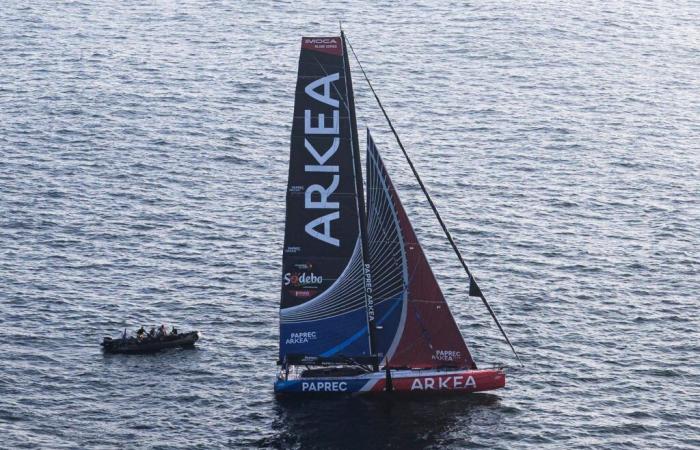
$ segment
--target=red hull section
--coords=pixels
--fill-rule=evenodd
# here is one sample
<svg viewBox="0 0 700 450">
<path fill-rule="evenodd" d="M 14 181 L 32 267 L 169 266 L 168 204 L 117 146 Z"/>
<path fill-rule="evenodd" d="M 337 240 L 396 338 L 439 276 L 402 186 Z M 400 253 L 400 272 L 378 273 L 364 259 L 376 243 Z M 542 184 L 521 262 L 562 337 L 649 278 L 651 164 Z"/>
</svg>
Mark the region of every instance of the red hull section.
<svg viewBox="0 0 700 450">
<path fill-rule="evenodd" d="M 452 372 L 414 377 L 401 377 L 392 379 L 393 391 L 403 393 L 466 393 L 492 390 L 505 387 L 505 374 L 500 370 L 468 370 L 470 371 Z M 383 392 L 386 388 L 386 379 L 381 379 L 371 390 L 372 393 Z"/>
</svg>

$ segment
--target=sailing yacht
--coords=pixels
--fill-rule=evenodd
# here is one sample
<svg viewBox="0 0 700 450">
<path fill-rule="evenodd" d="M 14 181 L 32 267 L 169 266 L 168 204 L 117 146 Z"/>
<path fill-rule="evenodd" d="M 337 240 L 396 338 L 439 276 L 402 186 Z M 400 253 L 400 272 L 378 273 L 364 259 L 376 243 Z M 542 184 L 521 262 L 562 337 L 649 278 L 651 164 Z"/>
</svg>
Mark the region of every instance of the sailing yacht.
<svg viewBox="0 0 700 450">
<path fill-rule="evenodd" d="M 395 392 L 444 392 L 465 393 L 497 389 L 506 386 L 504 368 L 478 368 L 453 317 L 369 130 L 366 145 L 366 192 L 365 196 L 353 91 L 345 33 L 340 36 L 326 37 L 303 37 L 297 78 L 286 203 L 286 215 L 280 312 L 279 372 L 274 387 L 276 394 L 305 394 L 310 393 L 363 394 Z M 463 262 L 470 279 L 470 294 L 485 298 Z M 458 250 L 438 214 L 438 218 L 454 249 Z"/>
</svg>

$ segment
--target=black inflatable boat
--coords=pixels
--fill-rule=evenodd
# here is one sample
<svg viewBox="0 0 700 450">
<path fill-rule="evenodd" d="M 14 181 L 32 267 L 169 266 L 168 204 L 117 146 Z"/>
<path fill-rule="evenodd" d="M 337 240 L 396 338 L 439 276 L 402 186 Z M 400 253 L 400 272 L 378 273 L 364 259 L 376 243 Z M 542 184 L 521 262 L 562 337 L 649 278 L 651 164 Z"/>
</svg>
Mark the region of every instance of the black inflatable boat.
<svg viewBox="0 0 700 450">
<path fill-rule="evenodd" d="M 154 353 L 165 349 L 174 348 L 193 348 L 196 342 L 199 338 L 199 331 L 191 331 L 193 332 L 175 334 L 159 337 L 146 337 L 139 339 L 132 337 L 124 339 L 120 338 L 114 339 L 110 337 L 105 337 L 101 345 L 104 351 L 108 353 L 138 354 L 147 353 Z"/>
</svg>

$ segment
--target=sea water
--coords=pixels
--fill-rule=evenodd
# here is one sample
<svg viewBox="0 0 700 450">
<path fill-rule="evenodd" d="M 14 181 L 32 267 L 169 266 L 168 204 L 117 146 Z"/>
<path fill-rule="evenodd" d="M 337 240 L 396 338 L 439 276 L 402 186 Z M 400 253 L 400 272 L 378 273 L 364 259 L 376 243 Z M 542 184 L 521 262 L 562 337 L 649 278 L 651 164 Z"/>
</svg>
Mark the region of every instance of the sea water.
<svg viewBox="0 0 700 450">
<path fill-rule="evenodd" d="M 688 448 L 700 446 L 699 281 L 700 260 L 700 6 L 695 2 L 508 2 L 371 2 L 79 1 L 61 2 L 4 0 L 0 12 L 0 448 L 208 448 L 231 447 L 314 448 Z M 467 297 L 468 283 L 352 59 L 361 143 L 369 126 L 471 351 L 479 365 L 509 364 L 507 388 L 489 394 L 437 399 L 365 399 L 276 401 L 271 392 L 276 368 L 285 190 L 294 92 L 301 36 L 337 35 L 340 20 L 457 243 L 526 365 L 519 367 L 479 299 Z M 104 356 L 98 345 L 103 336 L 162 323 L 204 334 L 195 351 L 172 351 L 153 356 Z"/>
</svg>

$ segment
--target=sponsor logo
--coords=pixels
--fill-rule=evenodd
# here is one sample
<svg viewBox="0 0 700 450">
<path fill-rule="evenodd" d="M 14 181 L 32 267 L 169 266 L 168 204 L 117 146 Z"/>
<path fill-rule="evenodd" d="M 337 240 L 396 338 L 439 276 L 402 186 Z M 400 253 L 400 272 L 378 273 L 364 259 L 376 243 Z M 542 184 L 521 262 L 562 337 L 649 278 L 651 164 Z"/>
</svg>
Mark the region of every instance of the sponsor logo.
<svg viewBox="0 0 700 450">
<path fill-rule="evenodd" d="M 444 361 L 456 361 L 461 359 L 461 354 L 459 351 L 449 350 L 436 350 L 432 357 L 433 360 Z"/>
<path fill-rule="evenodd" d="M 312 270 L 314 265 L 310 263 L 298 263 L 294 265 L 295 270 L 283 274 L 283 285 L 286 287 L 288 294 L 298 298 L 310 298 L 316 295 L 323 282 L 323 276 L 315 274 Z"/>
<path fill-rule="evenodd" d="M 339 100 L 332 97 L 332 93 L 336 91 L 334 83 L 339 80 L 339 72 L 335 72 L 310 82 L 304 89 L 305 93 L 313 100 L 312 105 L 323 104 L 326 112 L 329 105 L 332 109 L 330 120 L 326 117 L 326 113 L 318 112 L 307 108 L 304 112 L 304 146 L 308 153 L 313 159 L 314 164 L 306 164 L 304 169 L 305 173 L 313 173 L 320 183 L 308 185 L 304 192 L 304 210 L 319 210 L 319 214 L 305 225 L 305 232 L 312 237 L 329 245 L 336 247 L 340 247 L 340 240 L 333 236 L 333 221 L 340 219 L 340 203 L 331 198 L 340 184 L 340 176 L 339 165 L 333 163 L 333 157 L 340 147 L 340 137 Z M 312 136 L 316 138 L 313 145 L 307 137 Z"/>
<path fill-rule="evenodd" d="M 373 300 L 372 291 L 372 284 L 371 273 L 369 264 L 365 264 L 365 281 L 367 312 L 368 320 L 373 321 L 375 317 L 374 305 Z"/>
<path fill-rule="evenodd" d="M 444 376 L 420 378 L 415 378 L 412 383 L 411 387 L 411 391 L 416 390 L 439 390 L 472 389 L 476 388 L 476 382 L 472 376 L 454 375 L 456 376 Z"/>
<path fill-rule="evenodd" d="M 319 381 L 317 382 L 302 382 L 302 391 L 311 392 L 343 392 L 347 391 L 347 382 L 341 382 L 333 381 L 335 382 L 325 381 Z"/>
<path fill-rule="evenodd" d="M 291 332 L 289 336 L 285 341 L 286 344 L 300 344 L 307 343 L 312 340 L 316 340 L 317 336 L 315 331 L 307 331 L 305 332 Z"/>
<path fill-rule="evenodd" d="M 337 44 L 337 40 L 334 38 L 306 38 L 305 40 L 305 44 Z"/>
<path fill-rule="evenodd" d="M 315 275 L 312 271 L 310 274 L 305 272 L 295 272 L 291 273 L 285 273 L 283 277 L 285 286 L 289 286 L 301 288 L 311 288 L 309 287 L 317 288 L 323 281 L 323 277 L 320 275 Z"/>
</svg>

